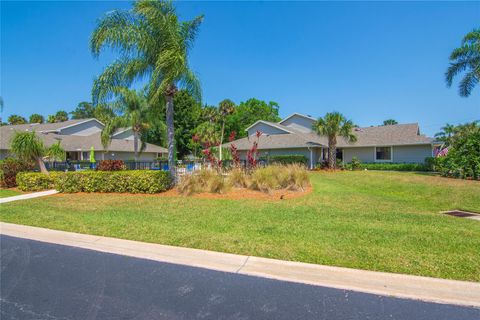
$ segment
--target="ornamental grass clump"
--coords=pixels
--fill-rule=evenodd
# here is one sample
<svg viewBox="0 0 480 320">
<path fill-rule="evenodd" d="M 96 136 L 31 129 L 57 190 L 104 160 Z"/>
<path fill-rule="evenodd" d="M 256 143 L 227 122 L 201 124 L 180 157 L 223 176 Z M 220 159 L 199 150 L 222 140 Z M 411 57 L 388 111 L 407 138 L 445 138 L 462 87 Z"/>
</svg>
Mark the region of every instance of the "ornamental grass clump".
<svg viewBox="0 0 480 320">
<path fill-rule="evenodd" d="M 274 190 L 285 189 L 287 190 L 302 191 L 309 185 L 309 181 L 308 174 L 304 166 L 292 164 L 293 165 L 279 166 L 275 165 L 262 168 L 259 168 L 252 172 L 251 177 L 251 182 L 249 188 L 251 189 L 269 193 Z"/>
<path fill-rule="evenodd" d="M 226 180 L 220 172 L 213 170 L 204 169 L 199 171 L 194 174 L 182 177 L 182 178 L 177 186 L 177 189 L 180 194 L 187 195 L 191 195 L 197 193 L 207 192 L 212 193 L 223 193 L 228 190 L 229 186 Z"/>
<path fill-rule="evenodd" d="M 237 188 L 248 188 L 250 185 L 250 176 L 247 175 L 245 171 L 240 168 L 233 168 L 228 174 L 228 182 L 230 186 Z"/>
</svg>

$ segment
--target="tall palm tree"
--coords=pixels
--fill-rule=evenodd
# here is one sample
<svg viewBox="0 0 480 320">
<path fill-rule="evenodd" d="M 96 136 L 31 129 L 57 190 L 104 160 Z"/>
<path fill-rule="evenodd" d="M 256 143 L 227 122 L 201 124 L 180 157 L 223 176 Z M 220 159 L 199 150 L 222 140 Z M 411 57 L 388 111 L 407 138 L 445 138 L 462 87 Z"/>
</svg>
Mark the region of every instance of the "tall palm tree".
<svg viewBox="0 0 480 320">
<path fill-rule="evenodd" d="M 328 168 L 335 168 L 336 164 L 336 154 L 337 136 L 343 137 L 349 142 L 356 142 L 357 138 L 353 131 L 355 126 L 351 120 L 347 120 L 341 113 L 337 112 L 333 112 L 331 113 L 327 113 L 323 118 L 319 118 L 313 125 L 314 130 L 317 134 L 327 136 L 328 138 Z"/>
<path fill-rule="evenodd" d="M 144 93 L 124 88 L 115 89 L 118 99 L 112 103 L 112 109 L 121 115 L 116 117 L 115 117 L 108 121 L 101 133 L 101 141 L 105 148 L 107 148 L 111 141 L 113 134 L 120 128 L 131 127 L 134 139 L 134 158 L 137 162 L 139 151 L 139 145 L 142 134 L 148 129 L 151 116 L 149 105 L 146 97 Z M 145 145 L 142 140 L 142 150 Z"/>
<path fill-rule="evenodd" d="M 234 112 L 235 108 L 235 103 L 229 99 L 225 99 L 219 103 L 219 108 L 218 112 L 222 122 L 221 129 L 220 142 L 218 147 L 219 149 L 219 159 L 221 162 L 222 158 L 222 146 L 221 146 L 224 141 L 224 133 L 226 117 Z"/>
<path fill-rule="evenodd" d="M 10 147 L 13 153 L 22 160 L 29 162 L 36 162 L 39 168 L 42 173 L 48 174 L 43 158 L 47 156 L 53 159 L 60 159 L 65 156 L 65 152 L 60 145 L 60 142 L 54 144 L 48 148 L 44 146 L 42 140 L 38 137 L 34 131 L 30 132 L 16 132 L 10 143 Z"/>
<path fill-rule="evenodd" d="M 456 126 L 447 123 L 444 127 L 441 128 L 441 132 L 436 133 L 435 136 L 437 138 L 441 141 L 445 143 L 449 143 L 451 138 L 454 134 L 456 130 Z"/>
<path fill-rule="evenodd" d="M 148 79 L 148 95 L 150 103 L 154 105 L 159 103 L 166 102 L 166 116 L 168 147 L 168 159 L 171 172 L 175 172 L 174 153 L 174 111 L 173 98 L 179 88 L 186 89 L 195 99 L 200 100 L 200 82 L 189 67 L 188 60 L 189 52 L 192 47 L 204 16 L 199 16 L 190 21 L 179 21 L 174 7 L 170 1 L 155 0 L 136 0 L 131 10 L 117 10 L 108 13 L 102 17 L 92 35 L 90 44 L 92 52 L 97 58 L 104 47 L 109 47 L 119 52 L 121 57 L 106 68 L 103 72 L 94 82 L 92 93 L 94 103 L 107 99 L 112 97 L 113 88 L 120 86 L 129 87 L 135 80 Z"/>
<path fill-rule="evenodd" d="M 480 29 L 474 29 L 473 31 L 468 33 L 462 40 L 461 47 L 454 49 L 450 56 L 450 60 L 452 61 L 445 74 L 447 86 L 451 87 L 454 78 L 461 73 L 465 73 L 463 78 L 459 84 L 459 94 L 463 97 L 468 97 L 480 79 Z"/>
</svg>

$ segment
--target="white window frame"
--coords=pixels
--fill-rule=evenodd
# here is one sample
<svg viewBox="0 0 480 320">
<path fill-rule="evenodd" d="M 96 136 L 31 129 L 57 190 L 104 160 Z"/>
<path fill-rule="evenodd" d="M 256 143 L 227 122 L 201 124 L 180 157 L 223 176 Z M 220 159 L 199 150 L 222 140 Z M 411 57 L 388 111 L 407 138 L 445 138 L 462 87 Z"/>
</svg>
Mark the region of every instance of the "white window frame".
<svg viewBox="0 0 480 320">
<path fill-rule="evenodd" d="M 377 159 L 377 146 L 375 146 L 374 149 L 374 161 L 377 162 L 393 162 L 394 157 L 393 146 L 378 146 L 378 148 L 390 148 L 391 152 L 391 155 L 390 160 Z"/>
</svg>

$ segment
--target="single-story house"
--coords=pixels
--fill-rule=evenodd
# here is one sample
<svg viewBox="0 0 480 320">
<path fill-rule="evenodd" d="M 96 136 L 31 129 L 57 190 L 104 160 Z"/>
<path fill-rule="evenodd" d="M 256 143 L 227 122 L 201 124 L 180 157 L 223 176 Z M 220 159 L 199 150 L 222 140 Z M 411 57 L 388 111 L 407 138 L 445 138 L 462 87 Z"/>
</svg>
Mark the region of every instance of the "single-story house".
<svg viewBox="0 0 480 320">
<path fill-rule="evenodd" d="M 356 143 L 351 143 L 340 137 L 337 138 L 337 158 L 344 162 L 351 162 L 352 158 L 357 157 L 363 163 L 385 162 L 400 163 L 423 163 L 427 157 L 431 157 L 433 153 L 433 139 L 421 134 L 418 123 L 375 126 L 354 129 L 354 133 L 357 137 Z M 245 161 L 247 152 L 252 146 L 253 142 L 257 140 L 256 131 L 263 133 L 258 140 L 259 157 L 269 158 L 269 156 L 298 154 L 306 157 L 311 168 L 328 157 L 328 138 L 324 136 L 319 136 L 311 129 L 316 119 L 309 116 L 295 113 L 276 123 L 261 120 L 256 122 L 246 129 L 248 133 L 248 137 L 233 141 L 238 150 L 241 159 Z M 224 147 L 228 147 L 231 143 L 227 143 Z"/>
<path fill-rule="evenodd" d="M 96 160 L 118 159 L 119 160 L 134 160 L 134 150 L 133 133 L 130 128 L 119 130 L 113 135 L 110 145 L 106 148 L 102 145 L 100 136 L 105 124 L 94 118 L 86 119 L 71 120 L 57 123 L 34 124 L 6 125 L 0 127 L 0 159 L 6 158 L 10 153 L 10 142 L 15 132 L 34 131 L 42 140 L 47 147 L 59 141 L 62 148 L 66 151 L 67 159 L 79 161 L 84 160 L 88 162 L 91 148 L 93 147 Z M 155 145 L 147 143 L 145 149 L 139 154 L 138 161 L 151 161 L 158 157 L 166 156 L 168 152 L 165 148 Z"/>
</svg>

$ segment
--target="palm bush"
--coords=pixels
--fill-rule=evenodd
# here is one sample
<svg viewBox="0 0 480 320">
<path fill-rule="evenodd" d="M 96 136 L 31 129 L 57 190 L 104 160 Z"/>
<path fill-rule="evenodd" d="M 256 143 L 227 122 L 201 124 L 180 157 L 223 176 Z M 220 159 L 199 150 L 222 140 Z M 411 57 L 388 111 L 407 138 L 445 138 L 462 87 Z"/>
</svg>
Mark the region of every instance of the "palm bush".
<svg viewBox="0 0 480 320">
<path fill-rule="evenodd" d="M 12 138 L 10 144 L 10 148 L 17 157 L 26 162 L 35 162 L 42 173 L 48 173 L 43 158 L 46 157 L 58 158 L 65 154 L 65 152 L 59 142 L 48 148 L 44 145 L 42 140 L 38 137 L 34 131 L 30 132 L 16 132 Z"/>
</svg>

